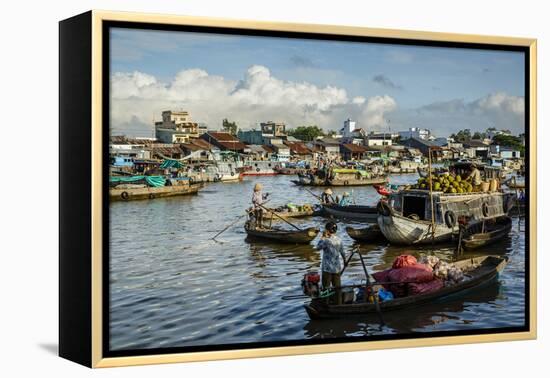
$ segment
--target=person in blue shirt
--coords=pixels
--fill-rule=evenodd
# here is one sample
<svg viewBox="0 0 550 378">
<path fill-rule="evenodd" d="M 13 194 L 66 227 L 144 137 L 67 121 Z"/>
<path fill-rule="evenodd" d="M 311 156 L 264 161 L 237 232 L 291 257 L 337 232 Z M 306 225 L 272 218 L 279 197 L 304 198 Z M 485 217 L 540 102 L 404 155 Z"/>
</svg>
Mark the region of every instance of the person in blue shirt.
<svg viewBox="0 0 550 378">
<path fill-rule="evenodd" d="M 339 202 L 339 206 L 348 206 L 350 203 L 350 198 L 349 200 L 350 194 L 348 192 L 344 192 L 342 197 L 340 201 Z"/>
<path fill-rule="evenodd" d="M 340 274 L 344 266 L 344 262 L 346 257 L 344 251 L 341 239 L 336 235 L 337 229 L 337 224 L 331 221 L 326 224 L 325 229 L 316 247 L 317 249 L 322 251 L 321 264 L 321 269 L 322 273 L 321 280 L 323 289 L 325 290 L 332 286 L 335 290 L 337 304 L 341 304 L 341 279 Z"/>
</svg>

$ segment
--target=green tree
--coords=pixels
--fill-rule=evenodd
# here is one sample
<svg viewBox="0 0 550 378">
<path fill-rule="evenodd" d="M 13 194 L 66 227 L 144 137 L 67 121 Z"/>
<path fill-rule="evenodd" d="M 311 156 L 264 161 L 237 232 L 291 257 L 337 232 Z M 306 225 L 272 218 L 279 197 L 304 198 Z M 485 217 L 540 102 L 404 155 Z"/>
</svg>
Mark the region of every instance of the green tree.
<svg viewBox="0 0 550 378">
<path fill-rule="evenodd" d="M 498 134 L 500 135 L 495 135 L 493 139 L 493 144 L 496 145 L 504 146 L 513 148 L 519 150 L 523 156 L 525 150 L 525 146 L 523 146 L 521 137 L 514 136 L 510 135 Z"/>
<path fill-rule="evenodd" d="M 288 135 L 292 136 L 298 139 L 305 141 L 311 141 L 320 136 L 326 136 L 322 129 L 315 125 L 309 126 L 299 126 L 294 129 L 288 130 Z"/>
<path fill-rule="evenodd" d="M 232 135 L 236 135 L 237 133 L 238 127 L 236 123 L 228 121 L 228 119 L 223 119 L 222 124 L 224 130 Z"/>
<path fill-rule="evenodd" d="M 475 132 L 473 136 L 473 139 L 483 140 L 484 139 L 487 137 L 487 134 L 483 132 Z"/>
<path fill-rule="evenodd" d="M 451 134 L 451 136 L 450 137 L 454 139 L 455 142 L 466 142 L 472 139 L 471 130 L 469 129 L 459 130 L 456 134 Z"/>
</svg>

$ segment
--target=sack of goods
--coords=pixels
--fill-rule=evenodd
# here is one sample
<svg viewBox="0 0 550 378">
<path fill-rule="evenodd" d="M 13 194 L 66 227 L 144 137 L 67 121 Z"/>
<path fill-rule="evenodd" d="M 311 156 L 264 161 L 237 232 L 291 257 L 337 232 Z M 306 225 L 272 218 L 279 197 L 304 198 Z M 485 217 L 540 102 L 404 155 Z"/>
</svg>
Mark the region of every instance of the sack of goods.
<svg viewBox="0 0 550 378">
<path fill-rule="evenodd" d="M 462 270 L 455 266 L 447 263 L 434 256 L 422 256 L 418 261 L 413 255 L 401 255 L 396 258 L 392 264 L 392 268 L 379 272 L 373 274 L 374 279 L 383 285 L 384 289 L 391 292 L 394 297 L 403 297 L 413 295 L 425 294 L 431 292 L 442 289 L 446 285 L 453 284 L 461 281 L 464 277 Z"/>
</svg>

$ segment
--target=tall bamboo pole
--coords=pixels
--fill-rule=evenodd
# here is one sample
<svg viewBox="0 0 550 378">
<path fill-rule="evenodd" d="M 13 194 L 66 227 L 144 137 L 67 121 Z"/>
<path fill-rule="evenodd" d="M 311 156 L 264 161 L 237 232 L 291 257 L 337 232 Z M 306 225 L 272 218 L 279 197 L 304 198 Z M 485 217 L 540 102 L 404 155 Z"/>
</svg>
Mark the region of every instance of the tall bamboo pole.
<svg viewBox="0 0 550 378">
<path fill-rule="evenodd" d="M 433 198 L 433 189 L 432 174 L 432 170 L 431 147 L 429 147 L 428 152 L 428 161 L 429 183 L 430 198 L 431 208 L 431 217 L 432 239 L 432 245 L 435 241 L 435 214 Z"/>
</svg>

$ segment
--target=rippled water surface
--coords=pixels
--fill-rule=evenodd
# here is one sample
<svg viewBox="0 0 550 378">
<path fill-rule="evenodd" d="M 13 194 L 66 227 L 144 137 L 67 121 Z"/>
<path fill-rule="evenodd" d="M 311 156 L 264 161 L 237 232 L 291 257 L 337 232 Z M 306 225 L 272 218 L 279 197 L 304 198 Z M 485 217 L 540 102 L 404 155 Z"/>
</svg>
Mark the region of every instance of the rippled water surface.
<svg viewBox="0 0 550 378">
<path fill-rule="evenodd" d="M 248 179 L 239 183 L 210 183 L 197 195 L 147 201 L 119 202 L 110 204 L 110 345 L 112 350 L 175 347 L 354 336 L 450 330 L 467 330 L 524 325 L 524 223 L 516 218 L 510 237 L 486 249 L 485 253 L 509 255 L 510 261 L 498 281 L 461 297 L 401 312 L 384 313 L 385 326 L 380 326 L 377 317 L 371 317 L 311 322 L 303 308 L 304 300 L 282 301 L 282 295 L 301 294 L 300 281 L 305 270 L 318 269 L 320 263 L 319 254 L 311 245 L 286 245 L 247 239 L 243 228 L 244 218 L 214 241 L 210 238 L 241 215 L 249 205 L 254 182 L 263 182 L 265 192 L 271 192 L 270 205 L 280 205 L 291 201 L 297 203 L 315 203 L 315 199 L 303 189 L 290 184 L 291 175 Z M 347 222 L 339 222 L 339 234 L 349 251 L 358 247 L 372 272 L 387 268 L 398 254 L 436 253 L 441 259 L 453 259 L 453 246 L 398 247 L 381 244 L 355 244 L 344 231 Z M 371 187 L 355 187 L 352 192 L 357 204 L 375 204 L 379 197 Z M 363 277 L 360 262 L 355 259 L 346 271 L 343 281 L 357 281 Z M 292 221 L 301 226 L 323 225 L 326 219 L 315 217 Z M 416 175 L 392 176 L 391 183 L 414 182 Z M 321 193 L 321 188 L 314 188 L 314 192 Z"/>
</svg>

